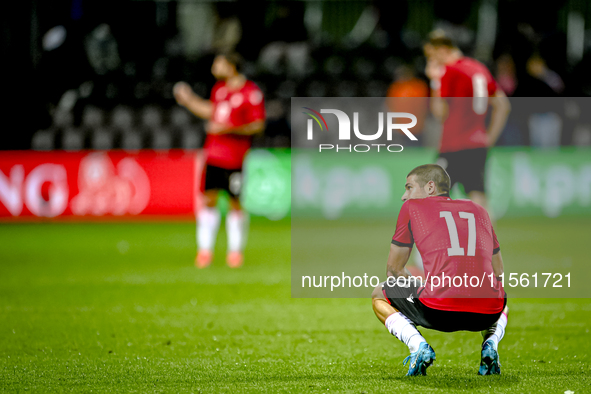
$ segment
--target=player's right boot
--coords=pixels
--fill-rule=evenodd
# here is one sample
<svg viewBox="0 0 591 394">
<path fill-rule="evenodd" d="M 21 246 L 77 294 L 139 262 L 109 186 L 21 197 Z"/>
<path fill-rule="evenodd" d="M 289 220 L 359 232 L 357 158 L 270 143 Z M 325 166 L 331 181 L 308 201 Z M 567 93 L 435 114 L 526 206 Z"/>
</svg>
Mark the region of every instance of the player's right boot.
<svg viewBox="0 0 591 394">
<path fill-rule="evenodd" d="M 199 250 L 195 260 L 195 266 L 198 268 L 204 268 L 208 267 L 211 263 L 213 259 L 213 254 L 211 251 L 204 249 L 200 249 L 202 250 Z"/>
<path fill-rule="evenodd" d="M 419 345 L 419 350 L 406 357 L 404 361 L 403 360 L 403 365 L 406 365 L 410 359 L 410 364 L 408 372 L 406 376 L 411 376 L 426 375 L 426 369 L 435 361 L 436 357 L 435 353 L 432 347 L 428 343 L 424 342 Z"/>
<path fill-rule="evenodd" d="M 481 354 L 481 361 L 479 371 L 478 370 L 479 375 L 486 375 L 501 374 L 501 365 L 499 359 L 498 352 L 496 351 L 492 342 L 487 340 L 483 343 Z"/>
</svg>

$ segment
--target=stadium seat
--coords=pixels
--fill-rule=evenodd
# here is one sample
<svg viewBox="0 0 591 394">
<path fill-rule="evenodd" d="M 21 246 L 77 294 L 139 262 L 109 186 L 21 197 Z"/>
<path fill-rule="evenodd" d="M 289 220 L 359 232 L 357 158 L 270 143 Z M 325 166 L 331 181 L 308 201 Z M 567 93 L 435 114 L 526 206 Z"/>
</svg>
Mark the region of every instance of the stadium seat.
<svg viewBox="0 0 591 394">
<path fill-rule="evenodd" d="M 272 122 L 285 117 L 286 115 L 286 109 L 282 100 L 276 99 L 271 99 L 266 102 L 265 109 L 266 110 L 267 122 Z"/>
<path fill-rule="evenodd" d="M 196 149 L 202 147 L 203 141 L 203 131 L 196 127 L 192 126 L 189 126 L 181 130 L 181 149 Z"/>
<path fill-rule="evenodd" d="M 358 86 L 356 82 L 350 81 L 342 81 L 340 82 L 339 82 L 336 88 L 337 96 L 340 97 L 355 97 L 359 94 L 358 91 Z"/>
<path fill-rule="evenodd" d="M 134 150 L 138 150 L 144 148 L 144 137 L 142 133 L 137 130 L 132 129 L 128 129 L 122 133 L 121 138 L 121 148 L 125 150 L 133 151 Z"/>
<path fill-rule="evenodd" d="M 580 124 L 575 127 L 573 134 L 573 145 L 578 146 L 587 146 L 585 147 L 591 146 L 591 124 Z"/>
<path fill-rule="evenodd" d="M 80 129 L 74 128 L 68 128 L 62 133 L 61 144 L 62 149 L 66 150 L 75 151 L 79 150 L 84 149 L 84 144 L 85 136 L 84 132 Z"/>
<path fill-rule="evenodd" d="M 262 82 L 261 80 L 257 80 L 256 83 L 259 88 L 263 93 L 266 97 L 268 91 L 266 83 Z"/>
<path fill-rule="evenodd" d="M 309 45 L 305 42 L 298 42 L 292 43 L 286 48 L 286 56 L 287 74 L 292 77 L 301 78 L 309 75 L 311 68 L 309 58 Z"/>
<path fill-rule="evenodd" d="M 393 56 L 389 56 L 382 64 L 382 70 L 380 70 L 380 73 L 384 75 L 385 77 L 389 78 L 393 78 L 396 68 L 402 64 L 403 64 L 403 62 L 397 58 Z"/>
<path fill-rule="evenodd" d="M 133 126 L 134 122 L 134 114 L 131 108 L 127 107 L 128 106 L 119 105 L 112 111 L 111 118 L 111 125 L 121 130 L 129 129 Z"/>
<path fill-rule="evenodd" d="M 160 129 L 154 130 L 151 134 L 151 148 L 159 150 L 167 150 L 173 148 L 173 143 L 172 132 L 167 129 Z"/>
<path fill-rule="evenodd" d="M 321 97 L 326 96 L 327 92 L 327 86 L 325 82 L 321 81 L 313 81 L 307 86 L 306 91 L 306 95 L 310 97 Z"/>
<path fill-rule="evenodd" d="M 150 83 L 142 81 L 137 83 L 134 89 L 134 98 L 140 101 L 145 100 L 146 100 L 148 96 L 150 93 Z"/>
<path fill-rule="evenodd" d="M 386 97 L 388 88 L 388 84 L 385 82 L 377 80 L 373 80 L 368 82 L 368 83 L 363 85 L 362 91 L 362 95 L 366 97 Z"/>
<path fill-rule="evenodd" d="M 84 109 L 82 115 L 82 126 L 86 128 L 94 129 L 103 126 L 104 122 L 104 112 L 100 109 L 92 105 L 87 105 Z"/>
<path fill-rule="evenodd" d="M 346 63 L 342 57 L 336 56 L 330 56 L 326 61 L 324 65 L 324 69 L 326 73 L 334 77 L 339 77 L 344 71 Z"/>
<path fill-rule="evenodd" d="M 361 79 L 366 80 L 370 79 L 375 70 L 374 63 L 369 60 L 365 58 L 359 58 L 354 61 L 352 68 L 353 74 L 356 79 Z"/>
<path fill-rule="evenodd" d="M 32 138 L 32 150 L 39 150 L 43 151 L 48 150 L 53 150 L 55 147 L 55 130 L 50 129 L 46 130 L 40 130 L 35 133 Z"/>
<path fill-rule="evenodd" d="M 554 148 L 560 146 L 560 142 L 562 127 L 562 120 L 559 115 L 554 112 L 546 112 L 544 113 L 534 113 L 529 117 L 528 122 L 531 145 L 535 147 Z"/>
<path fill-rule="evenodd" d="M 168 73 L 169 65 L 169 60 L 165 57 L 161 57 L 154 62 L 152 69 L 152 74 L 153 78 L 160 79 L 161 79 L 165 78 Z"/>
<path fill-rule="evenodd" d="M 289 137 L 285 135 L 280 135 L 272 138 L 272 142 L 271 140 L 270 146 L 277 148 L 287 148 L 291 147 L 291 142 Z"/>
<path fill-rule="evenodd" d="M 162 110 L 158 107 L 154 105 L 148 105 L 142 109 L 141 114 L 141 125 L 146 128 L 152 129 L 156 129 L 162 127 L 163 117 Z"/>
<path fill-rule="evenodd" d="M 244 61 L 242 65 L 241 72 L 249 79 L 257 79 L 258 75 L 258 68 L 256 62 L 246 61 Z"/>
<path fill-rule="evenodd" d="M 170 122 L 173 127 L 178 128 L 182 128 L 190 124 L 191 120 L 191 114 L 184 108 L 179 106 L 172 109 L 170 115 Z"/>
<path fill-rule="evenodd" d="M 118 85 L 114 83 L 108 83 L 105 89 L 105 98 L 110 101 L 114 101 L 119 99 L 120 95 L 120 91 Z"/>
<path fill-rule="evenodd" d="M 53 116 L 53 126 L 61 129 L 65 129 L 73 126 L 73 116 L 72 112 L 68 111 L 60 110 L 56 110 L 56 111 Z"/>
<path fill-rule="evenodd" d="M 294 81 L 288 80 L 286 80 L 279 85 L 275 93 L 277 97 L 284 99 L 288 99 L 296 95 L 296 91 L 297 85 Z"/>
<path fill-rule="evenodd" d="M 109 150 L 114 148 L 114 134 L 111 129 L 100 128 L 93 131 L 91 138 L 91 148 L 97 150 Z"/>
</svg>

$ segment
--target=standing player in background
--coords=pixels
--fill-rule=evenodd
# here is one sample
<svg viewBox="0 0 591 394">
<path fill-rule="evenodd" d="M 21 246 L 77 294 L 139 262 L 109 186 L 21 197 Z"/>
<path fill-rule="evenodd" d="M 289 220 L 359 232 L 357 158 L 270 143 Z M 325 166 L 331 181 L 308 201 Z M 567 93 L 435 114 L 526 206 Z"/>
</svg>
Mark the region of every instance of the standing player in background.
<svg viewBox="0 0 591 394">
<path fill-rule="evenodd" d="M 438 162 L 449 174 L 454 182 L 462 183 L 465 191 L 471 200 L 488 209 L 484 187 L 484 172 L 488 148 L 494 146 L 505 126 L 510 110 L 510 104 L 505 94 L 499 87 L 486 66 L 474 59 L 465 56 L 442 31 L 434 31 L 423 48 L 427 59 L 426 75 L 430 79 L 432 92 L 431 107 L 433 113 L 444 125 L 439 150 Z M 492 108 L 488 129 L 485 122 L 489 104 Z"/>
<path fill-rule="evenodd" d="M 174 87 L 174 95 L 178 103 L 184 106 L 197 116 L 208 121 L 206 128 L 207 135 L 204 146 L 207 156 L 204 181 L 201 185 L 206 205 L 198 212 L 197 234 L 198 252 L 194 264 L 199 268 L 204 268 L 210 265 L 213 258 L 214 246 L 221 219 L 220 211 L 216 208 L 219 190 L 226 190 L 230 196 L 230 210 L 226 219 L 226 228 L 228 236 L 227 264 L 231 267 L 238 267 L 242 265 L 247 218 L 240 205 L 239 196 L 242 185 L 242 168 L 244 158 L 251 145 L 253 135 L 264 130 L 265 114 L 263 94 L 256 84 L 239 72 L 240 56 L 234 53 L 215 56 L 211 71 L 218 81 L 214 86 L 211 92 L 210 100 L 203 99 L 195 94 L 186 82 L 178 82 Z"/>
<path fill-rule="evenodd" d="M 443 168 L 435 164 L 427 164 L 415 168 L 408 174 L 402 199 L 404 203 L 398 217 L 395 233 L 392 239 L 387 265 L 388 280 L 375 288 L 372 294 L 373 311 L 390 333 L 407 345 L 411 353 L 403 362 L 411 361 L 407 375 L 426 375 L 426 370 L 435 360 L 435 352 L 416 328 L 418 326 L 445 332 L 464 331 L 482 331 L 483 338 L 479 375 L 501 374 L 497 347 L 504 334 L 507 322 L 506 296 L 499 276 L 503 274 L 503 263 L 499 245 L 488 214 L 483 207 L 468 200 L 453 200 L 449 197 L 450 177 Z M 413 279 L 405 266 L 415 243 L 423 258 L 427 281 L 423 284 Z M 457 282 L 458 278 L 463 279 L 462 283 Z"/>
</svg>

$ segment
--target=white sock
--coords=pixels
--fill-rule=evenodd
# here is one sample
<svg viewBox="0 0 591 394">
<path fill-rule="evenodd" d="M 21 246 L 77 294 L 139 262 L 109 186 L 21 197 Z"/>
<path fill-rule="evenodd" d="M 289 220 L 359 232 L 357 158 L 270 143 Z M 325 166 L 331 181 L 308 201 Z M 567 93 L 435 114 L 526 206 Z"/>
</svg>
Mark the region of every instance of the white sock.
<svg viewBox="0 0 591 394">
<path fill-rule="evenodd" d="M 496 324 L 489 328 L 487 335 L 485 335 L 484 342 L 488 341 L 492 341 L 495 351 L 498 347 L 498 344 L 501 340 L 503 338 L 508 321 L 507 315 L 503 312 L 500 317 Z"/>
<path fill-rule="evenodd" d="M 231 210 L 228 214 L 226 218 L 226 226 L 228 245 L 228 252 L 241 252 L 245 244 L 246 238 L 246 227 L 247 220 L 246 215 L 243 211 L 235 210 Z"/>
<path fill-rule="evenodd" d="M 401 341 L 408 346 L 411 353 L 418 351 L 420 344 L 426 341 L 421 335 L 414 324 L 406 316 L 399 312 L 396 312 L 388 317 L 385 322 L 385 326 L 391 334 L 395 336 Z"/>
<path fill-rule="evenodd" d="M 213 251 L 221 219 L 220 211 L 216 208 L 205 207 L 200 210 L 198 214 L 197 229 L 197 238 L 198 248 L 206 250 Z"/>
</svg>

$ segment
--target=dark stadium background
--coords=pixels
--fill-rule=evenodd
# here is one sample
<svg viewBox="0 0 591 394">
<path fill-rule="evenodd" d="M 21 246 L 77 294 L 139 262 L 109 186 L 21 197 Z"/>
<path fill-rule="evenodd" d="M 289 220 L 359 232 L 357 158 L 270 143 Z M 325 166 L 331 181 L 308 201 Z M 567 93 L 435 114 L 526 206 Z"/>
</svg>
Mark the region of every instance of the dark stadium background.
<svg viewBox="0 0 591 394">
<path fill-rule="evenodd" d="M 246 60 L 244 72 L 262 87 L 266 95 L 269 119 L 265 136 L 256 142 L 257 147 L 289 146 L 289 122 L 287 118 L 290 96 L 384 97 L 399 65 L 407 64 L 423 79 L 424 63 L 420 46 L 429 31 L 437 27 L 445 29 L 467 54 L 483 61 L 503 83 L 510 97 L 586 96 L 591 94 L 589 26 L 591 19 L 591 6 L 588 2 L 572 0 L 553 1 L 541 7 L 533 0 L 454 1 L 452 5 L 445 1 L 212 1 L 36 1 L 9 2 L 3 6 L 1 51 L 3 59 L 0 74 L 5 99 L 2 108 L 4 124 L 0 149 L 78 149 L 198 147 L 203 143 L 203 126 L 194 117 L 180 116 L 171 95 L 172 84 L 180 79 L 190 82 L 200 94 L 207 96 L 214 81 L 209 71 L 213 54 L 218 50 L 232 48 L 240 52 Z M 528 145 L 529 137 L 524 133 L 501 137 L 500 145 Z M 578 142 L 567 129 L 560 138 L 563 145 L 589 143 L 587 137 Z M 528 61 L 542 59 L 549 73 L 528 69 Z M 67 136 L 82 131 L 83 140 Z M 268 61 L 275 53 L 277 61 Z"/>
</svg>

